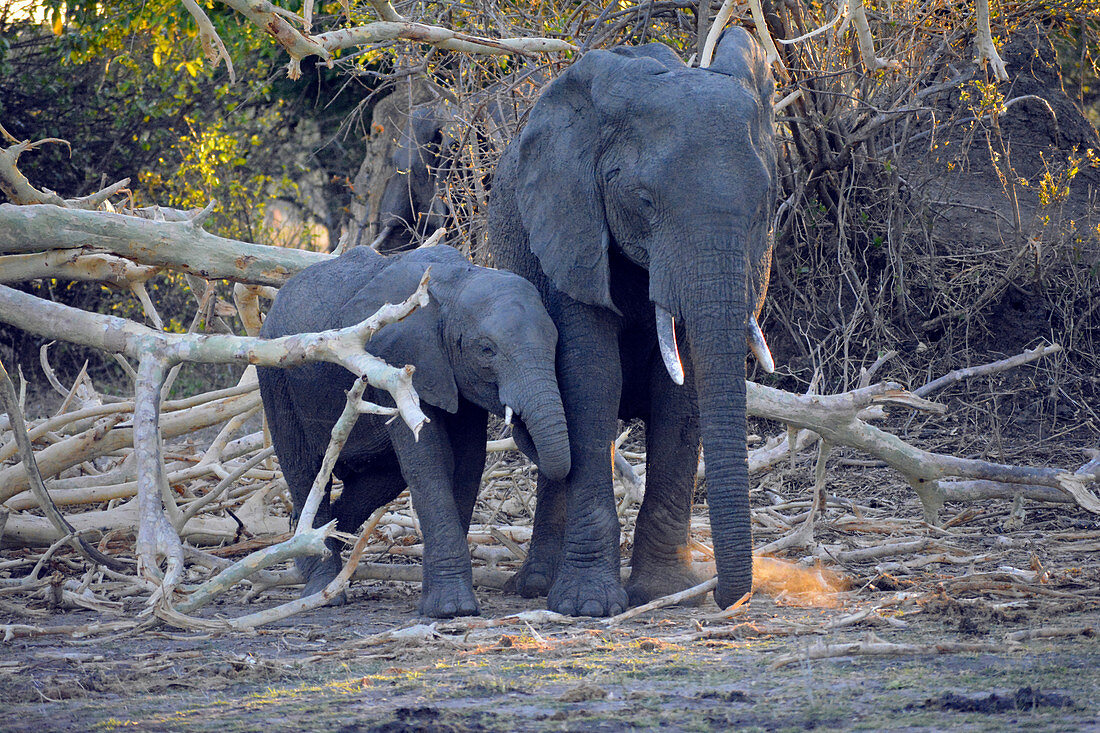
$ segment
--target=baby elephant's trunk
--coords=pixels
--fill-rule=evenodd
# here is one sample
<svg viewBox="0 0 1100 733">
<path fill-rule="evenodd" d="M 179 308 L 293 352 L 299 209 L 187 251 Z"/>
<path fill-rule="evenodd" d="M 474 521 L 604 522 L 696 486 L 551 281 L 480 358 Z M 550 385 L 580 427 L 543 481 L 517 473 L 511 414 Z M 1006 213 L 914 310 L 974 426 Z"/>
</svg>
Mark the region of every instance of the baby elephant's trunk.
<svg viewBox="0 0 1100 733">
<path fill-rule="evenodd" d="M 512 408 L 529 435 L 536 451 L 539 470 L 549 478 L 556 481 L 562 480 L 569 474 L 571 463 L 569 441 L 562 402 L 553 369 L 529 369 L 518 382 L 519 388 L 511 389 L 501 385 L 501 401 Z"/>
</svg>

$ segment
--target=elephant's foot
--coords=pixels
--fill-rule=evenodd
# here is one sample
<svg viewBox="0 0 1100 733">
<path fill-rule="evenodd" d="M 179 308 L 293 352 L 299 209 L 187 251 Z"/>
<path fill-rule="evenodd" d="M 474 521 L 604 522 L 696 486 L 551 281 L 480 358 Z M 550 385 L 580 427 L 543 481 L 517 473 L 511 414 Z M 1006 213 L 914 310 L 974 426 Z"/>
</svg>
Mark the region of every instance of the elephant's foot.
<svg viewBox="0 0 1100 733">
<path fill-rule="evenodd" d="M 296 558 L 296 566 L 306 581 L 300 597 L 304 598 L 319 593 L 338 575 L 341 569 L 341 563 L 336 557 L 330 556 L 325 559 L 314 557 L 302 557 Z M 346 592 L 342 591 L 327 602 L 327 606 L 342 606 L 348 602 Z"/>
<path fill-rule="evenodd" d="M 450 578 L 446 579 L 436 579 L 424 588 L 419 606 L 419 613 L 423 616 L 435 618 L 453 618 L 459 616 L 469 616 L 480 615 L 479 607 L 470 580 L 463 578 Z"/>
<path fill-rule="evenodd" d="M 689 566 L 678 563 L 674 565 L 656 566 L 651 565 L 641 569 L 634 569 L 626 586 L 630 606 L 637 606 L 700 584 L 702 580 Z M 701 605 L 706 594 L 684 601 L 683 605 Z"/>
<path fill-rule="evenodd" d="M 601 617 L 617 615 L 627 609 L 627 595 L 617 575 L 606 573 L 596 573 L 589 569 L 571 569 L 564 566 L 549 591 L 547 605 L 550 610 L 564 615 Z"/>
<path fill-rule="evenodd" d="M 556 574 L 556 558 L 545 558 L 541 560 L 532 555 L 528 555 L 521 567 L 506 583 L 503 589 L 506 593 L 514 593 L 526 598 L 533 598 L 548 595 Z"/>
</svg>

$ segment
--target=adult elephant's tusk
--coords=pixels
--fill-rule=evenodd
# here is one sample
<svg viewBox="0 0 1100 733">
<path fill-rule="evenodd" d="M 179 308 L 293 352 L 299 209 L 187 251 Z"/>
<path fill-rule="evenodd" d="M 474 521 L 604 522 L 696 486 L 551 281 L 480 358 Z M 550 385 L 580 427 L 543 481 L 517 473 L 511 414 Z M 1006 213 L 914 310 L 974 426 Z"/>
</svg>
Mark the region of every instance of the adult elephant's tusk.
<svg viewBox="0 0 1100 733">
<path fill-rule="evenodd" d="M 755 315 L 750 315 L 748 325 L 746 331 L 746 336 L 749 347 L 757 361 L 766 373 L 770 374 L 774 372 L 775 368 L 774 362 L 771 353 Z"/>
<path fill-rule="evenodd" d="M 394 230 L 396 225 L 390 224 L 383 228 L 379 235 L 376 238 L 370 245 L 370 248 L 376 251 L 386 240 Z"/>
<path fill-rule="evenodd" d="M 665 367 L 674 383 L 682 386 L 684 382 L 684 372 L 678 351 L 675 333 L 675 324 L 674 317 L 660 305 L 655 304 L 656 324 L 660 351 Z"/>
</svg>

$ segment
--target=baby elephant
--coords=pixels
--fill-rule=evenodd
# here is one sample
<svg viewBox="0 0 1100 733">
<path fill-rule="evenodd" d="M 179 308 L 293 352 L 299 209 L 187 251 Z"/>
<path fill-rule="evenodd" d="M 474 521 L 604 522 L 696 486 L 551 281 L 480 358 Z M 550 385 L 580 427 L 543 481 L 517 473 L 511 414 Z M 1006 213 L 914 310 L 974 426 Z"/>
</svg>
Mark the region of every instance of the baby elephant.
<svg viewBox="0 0 1100 733">
<path fill-rule="evenodd" d="M 414 364 L 413 384 L 430 421 L 421 428 L 418 441 L 402 420 L 364 414 L 359 418 L 333 470 L 345 486 L 341 497 L 331 505 L 326 494 L 314 524 L 319 527 L 336 517 L 338 530 L 354 533 L 370 514 L 409 486 L 424 538 L 421 614 L 440 618 L 478 614 L 466 537 L 484 465 L 488 411 L 501 416 L 509 407 L 517 419 L 513 430 L 518 446 L 548 475 L 561 480 L 570 472 L 570 453 L 563 409 L 555 377 L 556 330 L 532 284 L 510 273 L 474 266 L 454 248 L 439 246 L 386 257 L 363 246 L 304 270 L 281 287 L 260 334 L 268 338 L 356 325 L 387 302 L 400 303 L 412 293 L 429 265 L 431 302 L 400 322 L 383 327 L 366 346 L 368 351 L 393 365 Z M 289 369 L 259 368 L 261 394 L 277 455 L 291 492 L 296 518 L 301 512 L 354 376 L 344 368 L 330 363 L 314 363 Z M 329 540 L 330 557 L 297 559 L 306 582 L 303 596 L 322 590 L 342 567 L 335 540 Z M 393 406 L 389 393 L 369 387 L 364 399 Z"/>
</svg>

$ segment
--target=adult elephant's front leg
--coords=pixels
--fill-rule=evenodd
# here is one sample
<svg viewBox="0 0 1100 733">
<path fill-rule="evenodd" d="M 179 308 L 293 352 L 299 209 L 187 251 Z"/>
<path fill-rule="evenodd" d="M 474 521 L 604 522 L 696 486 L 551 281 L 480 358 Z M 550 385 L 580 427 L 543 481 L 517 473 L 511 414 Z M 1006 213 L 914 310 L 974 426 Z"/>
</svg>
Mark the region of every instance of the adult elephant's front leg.
<svg viewBox="0 0 1100 733">
<path fill-rule="evenodd" d="M 620 581 L 619 528 L 612 486 L 610 447 L 614 440 L 622 381 L 618 344 L 618 321 L 611 313 L 600 308 L 570 302 L 555 315 L 559 336 L 557 356 L 559 383 L 570 439 L 571 471 L 566 481 L 566 517 L 560 564 L 548 596 L 548 607 L 555 612 L 572 615 L 603 616 L 617 614 L 626 608 L 626 594 Z"/>
<path fill-rule="evenodd" d="M 692 586 L 701 581 L 691 568 L 690 521 L 700 443 L 698 409 L 692 386 L 694 379 L 688 354 L 681 353 L 686 375 L 684 386 L 674 385 L 659 360 L 651 372 L 650 385 L 650 413 L 646 429 L 647 454 L 645 495 L 635 527 L 631 577 L 626 587 L 631 605 L 638 605 Z"/>
</svg>

